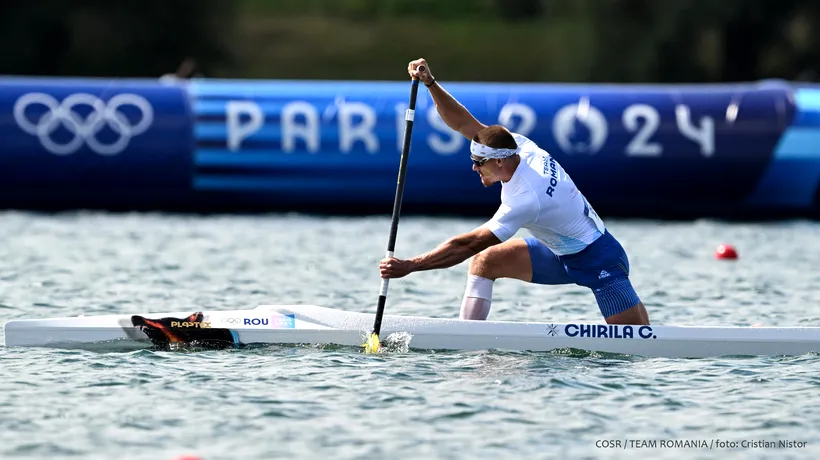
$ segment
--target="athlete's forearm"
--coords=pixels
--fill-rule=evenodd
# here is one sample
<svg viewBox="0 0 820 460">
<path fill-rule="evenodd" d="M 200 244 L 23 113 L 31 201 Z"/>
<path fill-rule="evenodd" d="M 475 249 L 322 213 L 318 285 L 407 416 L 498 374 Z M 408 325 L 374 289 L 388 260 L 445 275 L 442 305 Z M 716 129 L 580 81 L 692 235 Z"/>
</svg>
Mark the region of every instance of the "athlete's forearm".
<svg viewBox="0 0 820 460">
<path fill-rule="evenodd" d="M 446 241 L 428 253 L 409 259 L 412 264 L 413 271 L 422 271 L 435 269 L 448 268 L 458 264 L 481 251 L 474 247 L 470 240 L 460 237 L 455 237 Z"/>
<path fill-rule="evenodd" d="M 477 122 L 473 115 L 460 103 L 436 82 L 428 88 L 430 94 L 441 118 L 450 128 L 463 134 L 463 128 L 468 125 Z"/>
</svg>

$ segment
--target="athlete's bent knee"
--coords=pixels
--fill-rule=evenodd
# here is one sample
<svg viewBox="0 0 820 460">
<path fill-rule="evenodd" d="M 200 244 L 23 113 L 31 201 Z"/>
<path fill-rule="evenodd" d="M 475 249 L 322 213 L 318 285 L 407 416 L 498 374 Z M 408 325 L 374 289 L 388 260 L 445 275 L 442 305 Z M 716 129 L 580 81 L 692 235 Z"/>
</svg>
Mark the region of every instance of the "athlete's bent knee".
<svg viewBox="0 0 820 460">
<path fill-rule="evenodd" d="M 606 322 L 609 324 L 636 325 L 650 325 L 648 314 L 642 302 L 640 302 L 635 305 L 621 312 L 612 315 L 605 318 Z"/>
<path fill-rule="evenodd" d="M 635 291 L 628 278 L 624 277 L 620 277 L 613 280 L 593 289 L 595 297 L 602 315 L 608 322 L 613 321 L 617 321 L 623 317 L 632 318 L 633 314 L 628 312 L 635 309 L 641 303 L 640 299 Z"/>
<path fill-rule="evenodd" d="M 528 281 L 532 278 L 532 268 L 527 243 L 522 239 L 515 239 L 488 248 L 474 256 L 470 264 L 469 274 L 493 280 L 500 278 L 513 278 Z"/>
<path fill-rule="evenodd" d="M 491 271 L 494 247 L 490 247 L 479 253 L 474 256 L 473 257 L 470 263 L 469 274 L 472 275 L 494 280 L 496 278 L 490 275 Z"/>
</svg>

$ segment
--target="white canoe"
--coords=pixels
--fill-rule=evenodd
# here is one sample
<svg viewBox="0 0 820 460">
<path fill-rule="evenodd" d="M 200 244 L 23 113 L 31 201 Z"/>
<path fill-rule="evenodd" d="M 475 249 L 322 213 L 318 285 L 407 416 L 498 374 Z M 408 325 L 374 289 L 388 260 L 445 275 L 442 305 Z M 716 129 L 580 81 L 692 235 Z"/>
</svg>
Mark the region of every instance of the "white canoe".
<svg viewBox="0 0 820 460">
<path fill-rule="evenodd" d="M 781 356 L 820 352 L 820 327 L 725 327 L 703 326 L 619 326 L 600 323 L 567 323 L 488 321 L 466 321 L 453 318 L 439 318 L 385 315 L 382 324 L 382 342 L 392 333 L 410 334 L 410 349 L 451 350 L 483 350 L 548 351 L 573 349 L 650 357 L 686 358 L 755 355 Z M 213 333 L 224 332 L 240 344 L 329 344 L 360 347 L 373 323 L 374 315 L 310 305 L 262 305 L 251 310 L 203 311 L 199 322 L 181 321 L 174 325 L 175 330 Z M 142 328 L 134 326 L 131 314 L 14 320 L 5 323 L 5 347 L 93 348 L 101 345 L 108 346 L 145 348 L 154 346 Z M 188 318 L 192 311 L 139 314 L 147 318 Z"/>
</svg>

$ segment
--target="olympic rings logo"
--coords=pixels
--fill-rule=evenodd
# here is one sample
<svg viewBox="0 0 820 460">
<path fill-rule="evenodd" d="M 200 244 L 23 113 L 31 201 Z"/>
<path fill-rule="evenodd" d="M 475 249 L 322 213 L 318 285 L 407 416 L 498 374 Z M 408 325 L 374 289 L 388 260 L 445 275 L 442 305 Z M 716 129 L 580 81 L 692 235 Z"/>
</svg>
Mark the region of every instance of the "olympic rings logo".
<svg viewBox="0 0 820 460">
<path fill-rule="evenodd" d="M 143 133 L 153 124 L 153 108 L 147 100 L 139 95 L 128 93 L 116 95 L 106 103 L 97 97 L 87 93 L 78 93 L 68 96 L 60 103 L 53 97 L 44 93 L 29 93 L 20 97 L 14 105 L 13 114 L 18 126 L 26 133 L 37 136 L 42 146 L 51 153 L 57 155 L 69 155 L 80 149 L 84 143 L 93 151 L 101 155 L 117 155 L 127 148 L 131 138 Z M 97 134 L 106 125 L 118 135 L 117 140 L 110 144 L 104 144 L 97 139 Z M 136 107 L 140 112 L 141 118 L 135 125 L 118 109 L 128 105 Z M 71 133 L 73 137 L 69 142 L 61 144 L 53 140 L 51 136 L 61 126 Z M 29 120 L 25 112 L 30 107 L 40 105 L 48 109 L 38 120 Z M 91 106 L 92 112 L 84 118 L 72 109 L 80 105 Z"/>
<path fill-rule="evenodd" d="M 222 323 L 235 324 L 242 324 L 243 322 L 243 318 L 223 318 L 220 320 Z"/>
</svg>

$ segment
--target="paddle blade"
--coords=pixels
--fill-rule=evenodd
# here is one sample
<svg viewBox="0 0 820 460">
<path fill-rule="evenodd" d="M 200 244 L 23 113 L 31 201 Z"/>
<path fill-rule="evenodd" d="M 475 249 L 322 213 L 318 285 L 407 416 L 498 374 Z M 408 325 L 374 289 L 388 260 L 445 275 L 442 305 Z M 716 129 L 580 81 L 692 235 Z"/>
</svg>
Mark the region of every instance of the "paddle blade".
<svg viewBox="0 0 820 460">
<path fill-rule="evenodd" d="M 381 348 L 380 341 L 378 335 L 374 333 L 369 336 L 367 341 L 365 345 L 365 354 L 373 354 L 378 353 Z"/>
</svg>

